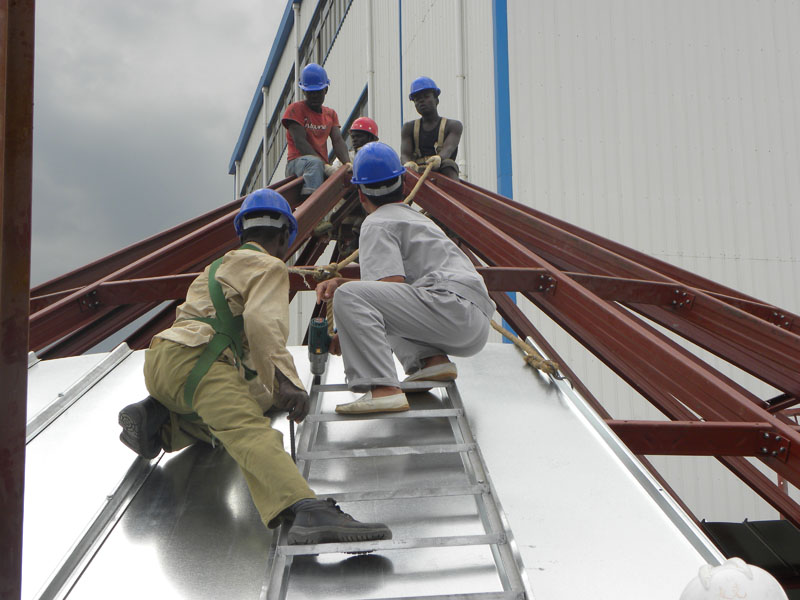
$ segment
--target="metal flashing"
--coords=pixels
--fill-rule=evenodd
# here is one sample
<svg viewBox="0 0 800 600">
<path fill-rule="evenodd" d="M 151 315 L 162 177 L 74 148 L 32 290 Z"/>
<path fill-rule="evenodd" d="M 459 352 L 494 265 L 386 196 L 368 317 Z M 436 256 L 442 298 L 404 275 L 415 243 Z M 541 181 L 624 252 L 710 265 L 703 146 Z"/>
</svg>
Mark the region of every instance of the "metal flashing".
<svg viewBox="0 0 800 600">
<path fill-rule="evenodd" d="M 121 362 L 131 354 L 132 350 L 123 342 L 90 371 L 85 374 L 66 390 L 58 395 L 49 405 L 31 418 L 28 422 L 26 428 L 26 444 L 30 443 L 34 438 L 78 400 L 99 381 L 109 373 Z"/>
</svg>

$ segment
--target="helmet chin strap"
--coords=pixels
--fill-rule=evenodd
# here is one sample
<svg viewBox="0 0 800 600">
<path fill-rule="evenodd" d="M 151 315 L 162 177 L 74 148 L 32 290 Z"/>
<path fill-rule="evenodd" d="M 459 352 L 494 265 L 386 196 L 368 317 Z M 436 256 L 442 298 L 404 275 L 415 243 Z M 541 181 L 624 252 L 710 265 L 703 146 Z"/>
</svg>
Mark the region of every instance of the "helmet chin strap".
<svg viewBox="0 0 800 600">
<path fill-rule="evenodd" d="M 375 188 L 369 188 L 363 184 L 359 185 L 361 192 L 368 196 L 379 197 L 392 193 L 402 186 L 403 181 L 402 177 L 398 177 L 394 184 Z"/>
</svg>

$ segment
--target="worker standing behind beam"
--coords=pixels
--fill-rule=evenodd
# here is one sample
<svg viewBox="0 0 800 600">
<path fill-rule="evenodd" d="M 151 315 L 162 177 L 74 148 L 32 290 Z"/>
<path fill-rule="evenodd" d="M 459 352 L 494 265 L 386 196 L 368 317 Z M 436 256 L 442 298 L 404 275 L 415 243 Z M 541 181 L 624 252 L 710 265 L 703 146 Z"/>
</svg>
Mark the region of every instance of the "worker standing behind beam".
<svg viewBox="0 0 800 600">
<path fill-rule="evenodd" d="M 455 160 L 464 125 L 459 121 L 442 117 L 438 114 L 439 98 L 441 91 L 431 78 L 422 76 L 412 82 L 409 96 L 421 118 L 404 124 L 401 131 L 401 155 L 405 168 L 419 172 L 430 162 L 434 162 L 433 170 L 455 180 L 459 180 L 459 169 Z"/>
<path fill-rule="evenodd" d="M 363 147 L 355 157 L 352 183 L 359 185 L 359 198 L 368 215 L 361 228 L 360 257 L 361 281 L 338 278 L 323 281 L 316 288 L 318 301 L 334 299 L 334 316 L 338 331 L 332 342 L 331 352 L 342 353 L 349 389 L 367 392 L 355 401 L 337 406 L 336 412 L 350 414 L 408 410 L 409 403 L 401 390 L 392 353 L 396 354 L 408 376 L 405 381 L 451 381 L 457 377 L 457 369 L 447 355 L 470 356 L 480 352 L 488 338 L 490 319 L 495 309 L 483 280 L 469 260 L 435 223 L 403 202 L 403 167 L 397 154 L 387 145 L 376 141 Z"/>
<path fill-rule="evenodd" d="M 282 434 L 271 427 L 270 419 L 263 414 L 274 405 L 289 412 L 289 418 L 300 423 L 308 413 L 308 398 L 286 345 L 288 334 L 289 279 L 286 264 L 281 260 L 297 234 L 297 223 L 286 200 L 274 190 L 260 189 L 247 196 L 233 223 L 243 245 L 219 258 L 192 282 L 173 326 L 155 336 L 145 355 L 144 376 L 150 398 L 126 407 L 120 412 L 121 441 L 144 458 L 154 458 L 162 449 L 171 453 L 201 440 L 212 444 L 220 442 L 240 467 L 264 524 L 275 528 L 283 519 L 294 522 L 288 534 L 290 544 L 360 541 L 392 538 L 389 529 L 381 523 L 360 523 L 338 509 L 334 500 L 318 500 L 284 448 Z"/>
<path fill-rule="evenodd" d="M 292 103 L 288 106 L 282 118 L 282 124 L 287 130 L 288 160 L 285 172 L 286 176 L 301 176 L 305 179 L 300 195 L 305 198 L 322 185 L 324 178 L 335 170 L 328 162 L 327 141 L 330 137 L 335 155 L 343 164 L 350 161 L 347 147 L 342 137 L 337 112 L 323 104 L 330 82 L 324 68 L 312 62 L 304 68 L 300 76 L 299 87 L 303 90 L 305 100 Z"/>
<path fill-rule="evenodd" d="M 335 235 L 339 246 L 339 256 L 347 257 L 358 248 L 358 239 L 361 225 L 366 215 L 361 207 L 357 207 L 342 220 L 338 230 Z M 350 128 L 350 137 L 353 148 L 350 152 L 351 163 L 361 147 L 371 142 L 379 140 L 377 123 L 369 117 L 360 117 L 354 120 Z M 315 236 L 330 230 L 330 215 L 325 217 L 315 230 Z M 334 213 L 345 203 L 344 199 L 330 212 Z M 335 159 L 332 164 L 336 168 L 343 166 L 339 160 Z"/>
</svg>

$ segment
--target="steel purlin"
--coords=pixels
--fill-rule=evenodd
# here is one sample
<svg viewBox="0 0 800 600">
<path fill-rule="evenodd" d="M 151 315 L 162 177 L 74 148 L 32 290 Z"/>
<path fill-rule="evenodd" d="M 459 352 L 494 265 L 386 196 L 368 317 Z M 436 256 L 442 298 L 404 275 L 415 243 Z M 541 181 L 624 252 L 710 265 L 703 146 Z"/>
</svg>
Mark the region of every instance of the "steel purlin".
<svg viewBox="0 0 800 600">
<path fill-rule="evenodd" d="M 636 307 L 637 310 L 694 342 L 702 345 L 701 340 L 706 344 L 705 348 L 776 387 L 800 394 L 800 380 L 796 377 L 800 370 L 800 337 L 702 292 L 694 288 L 687 288 L 696 296 L 691 310 L 678 312 L 649 307 Z M 567 247 L 582 247 L 581 257 L 570 253 L 566 259 L 570 268 L 602 269 L 612 276 L 630 275 L 640 278 L 646 277 L 682 288 L 686 286 L 650 269 L 643 267 L 567 232 L 553 230 L 558 229 L 509 205 L 496 206 L 497 201 L 472 189 L 469 193 L 460 194 L 460 199 L 482 217 L 504 229 L 513 231 L 517 240 L 547 260 L 554 256 L 557 266 L 563 268 L 564 252 Z M 544 253 L 539 252 L 545 236 L 552 239 Z M 602 264 L 589 260 L 595 254 L 606 258 Z M 743 331 L 727 326 L 727 322 L 734 319 Z M 538 228 L 536 233 L 524 228 L 523 223 Z M 614 265 L 618 265 L 625 273 L 614 272 Z M 733 340 L 723 336 L 722 332 L 729 332 Z M 526 241 L 535 247 L 528 247 Z"/>
<path fill-rule="evenodd" d="M 611 252 L 664 275 L 672 280 L 681 282 L 683 285 L 701 290 L 726 302 L 741 307 L 739 303 L 756 305 L 773 310 L 780 310 L 796 321 L 800 320 L 800 316 L 763 302 L 746 294 L 690 272 L 614 241 L 603 237 L 537 210 L 463 180 L 461 184 L 467 188 L 496 200 L 502 204 L 515 208 L 566 232 L 576 235 Z M 442 177 L 436 184 L 446 190 L 451 189 L 454 183 Z M 800 324 L 796 323 L 794 328 L 800 332 Z"/>
<path fill-rule="evenodd" d="M 128 265 L 113 272 L 63 298 L 51 305 L 30 316 L 30 348 L 36 350 L 58 340 L 86 324 L 87 319 L 80 316 L 79 302 L 81 297 L 95 290 L 101 283 L 141 274 L 166 274 L 178 272 L 198 262 L 197 255 L 203 251 L 201 262 L 223 249 L 235 245 L 235 236 L 231 226 L 235 211 L 222 216 L 179 239 L 175 240 Z M 283 194 L 284 188 L 296 187 L 296 182 L 292 181 L 277 190 Z"/>
<path fill-rule="evenodd" d="M 492 225 L 481 222 L 477 214 L 463 206 L 458 210 L 453 210 L 458 204 L 452 197 L 426 183 L 416 196 L 419 204 L 447 226 L 466 239 L 475 237 L 477 242 L 469 242 L 491 258 L 500 257 L 522 267 L 527 260 L 537 267 L 549 269 L 555 274 L 560 286 L 573 292 L 574 296 L 561 291 L 554 296 L 541 295 L 530 299 L 559 323 L 569 322 L 574 335 L 610 366 L 616 363 L 620 374 L 627 374 L 627 379 L 637 382 L 659 381 L 678 398 L 693 400 L 695 411 L 699 401 L 694 392 L 701 391 L 712 396 L 702 406 L 707 409 L 713 407 L 715 397 L 724 397 L 736 404 L 742 420 L 767 421 L 796 445 L 800 440 L 800 435 L 746 398 L 724 381 L 707 373 L 665 344 L 650 332 L 613 311 L 610 306 L 563 275 L 553 267 Z M 770 464 L 775 470 L 788 472 L 790 481 L 800 481 L 800 457 L 794 460 L 790 455 L 791 470 Z M 646 348 L 650 355 L 646 358 L 629 347 L 638 338 L 640 348 Z M 654 362 L 659 363 L 660 368 L 652 367 Z"/>
<path fill-rule="evenodd" d="M 59 298 L 64 296 L 63 292 L 70 292 L 79 289 L 120 269 L 134 261 L 148 255 L 167 244 L 184 237 L 196 229 L 234 211 L 243 202 L 243 196 L 235 200 L 195 218 L 191 219 L 72 271 L 31 288 L 32 299 L 43 299 L 50 295 L 60 294 Z M 270 186 L 270 189 L 283 188 L 281 192 L 285 197 L 295 195 L 302 183 L 292 178 L 286 178 Z"/>
</svg>

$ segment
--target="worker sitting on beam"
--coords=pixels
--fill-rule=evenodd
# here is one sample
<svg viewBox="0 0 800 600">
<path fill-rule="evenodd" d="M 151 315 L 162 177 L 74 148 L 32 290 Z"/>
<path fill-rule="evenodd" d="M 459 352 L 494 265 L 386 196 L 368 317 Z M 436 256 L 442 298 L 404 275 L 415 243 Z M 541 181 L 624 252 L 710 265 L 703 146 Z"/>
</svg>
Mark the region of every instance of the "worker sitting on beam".
<svg viewBox="0 0 800 600">
<path fill-rule="evenodd" d="M 171 327 L 155 336 L 144 358 L 145 385 L 152 397 L 124 408 L 119 415 L 122 442 L 141 456 L 153 459 L 162 449 L 172 453 L 201 440 L 212 444 L 221 443 L 241 469 L 264 524 L 274 528 L 283 520 L 294 522 L 287 536 L 290 544 L 309 544 L 392 538 L 389 529 L 381 523 L 360 523 L 341 511 L 332 499 L 318 500 L 284 448 L 282 434 L 271 427 L 271 420 L 263 414 L 273 406 L 290 411 L 288 417 L 298 423 L 307 416 L 309 400 L 286 345 L 289 319 L 289 277 L 283 257 L 297 234 L 297 223 L 286 200 L 274 190 L 260 189 L 247 196 L 233 223 L 243 245 L 218 259 L 193 281 Z"/>
<path fill-rule="evenodd" d="M 433 170 L 455 180 L 459 180 L 459 168 L 455 160 L 463 129 L 462 123 L 456 120 L 440 117 L 438 110 L 439 98 L 441 91 L 431 78 L 422 76 L 412 82 L 409 97 L 421 118 L 404 124 L 401 133 L 401 157 L 407 169 L 420 172 L 429 161 L 434 163 Z"/>
<path fill-rule="evenodd" d="M 312 62 L 302 70 L 298 86 L 304 91 L 305 100 L 289 104 L 282 117 L 282 124 L 287 130 L 288 160 L 285 172 L 286 176 L 301 176 L 305 179 L 300 195 L 303 199 L 312 194 L 335 169 L 328 162 L 327 140 L 330 138 L 335 156 L 344 164 L 350 162 L 347 146 L 342 137 L 337 112 L 323 104 L 330 82 L 324 68 Z"/>
<path fill-rule="evenodd" d="M 342 354 L 349 389 L 367 392 L 354 401 L 337 406 L 336 412 L 350 414 L 408 410 L 409 404 L 401 389 L 392 353 L 396 354 L 408 376 L 404 381 L 452 381 L 458 376 L 456 366 L 447 355 L 470 356 L 480 352 L 487 340 L 494 308 L 483 280 L 469 260 L 435 223 L 403 202 L 403 167 L 395 151 L 379 141 L 363 147 L 355 157 L 352 183 L 359 185 L 359 200 L 368 214 L 361 228 L 359 264 L 362 280 L 351 280 L 338 277 L 319 283 L 316 289 L 318 301 L 334 299 L 334 317 L 338 332 L 331 343 L 331 352 Z"/>
</svg>

